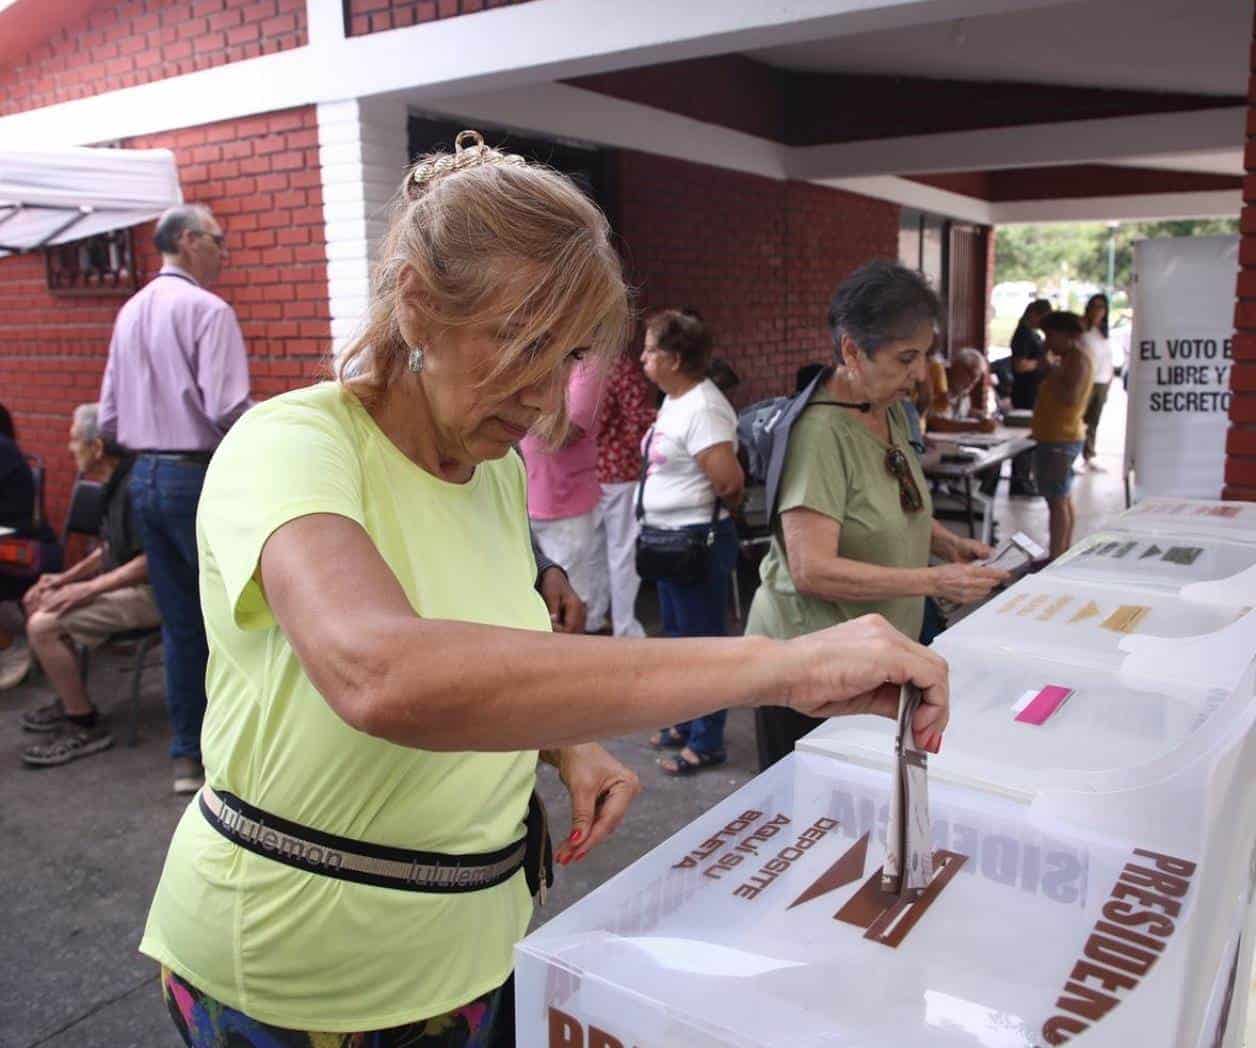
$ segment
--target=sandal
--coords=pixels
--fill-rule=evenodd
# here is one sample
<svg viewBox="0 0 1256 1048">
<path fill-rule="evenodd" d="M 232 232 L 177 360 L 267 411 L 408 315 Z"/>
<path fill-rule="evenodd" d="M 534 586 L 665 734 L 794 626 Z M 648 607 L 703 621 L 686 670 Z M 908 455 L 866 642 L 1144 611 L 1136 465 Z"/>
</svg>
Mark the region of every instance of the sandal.
<svg viewBox="0 0 1256 1048">
<path fill-rule="evenodd" d="M 684 777 L 692 775 L 703 769 L 720 766 L 726 762 L 727 756 L 726 751 L 719 751 L 712 753 L 701 753 L 691 750 L 685 749 L 674 758 L 662 759 L 657 762 L 659 767 L 664 773 L 674 777 Z M 693 760 L 685 754 L 692 755 Z"/>
<path fill-rule="evenodd" d="M 649 738 L 648 745 L 655 750 L 674 749 L 682 749 L 687 743 L 687 736 L 678 731 L 674 726 L 657 732 Z"/>
</svg>

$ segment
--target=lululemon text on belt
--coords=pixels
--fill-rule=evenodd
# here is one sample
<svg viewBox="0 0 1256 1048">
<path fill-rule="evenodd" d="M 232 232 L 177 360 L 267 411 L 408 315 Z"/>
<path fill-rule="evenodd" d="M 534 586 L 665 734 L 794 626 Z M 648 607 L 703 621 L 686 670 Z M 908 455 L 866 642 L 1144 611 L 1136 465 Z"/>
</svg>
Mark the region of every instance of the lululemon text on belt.
<svg viewBox="0 0 1256 1048">
<path fill-rule="evenodd" d="M 318 831 L 261 810 L 228 793 L 218 792 L 206 785 L 199 794 L 199 807 L 206 820 L 224 837 L 241 847 L 265 857 L 311 873 L 374 886 L 430 893 L 461 893 L 487 889 L 505 882 L 524 865 L 526 842 L 524 838 L 494 852 L 459 855 L 401 849 L 354 840 Z"/>
</svg>

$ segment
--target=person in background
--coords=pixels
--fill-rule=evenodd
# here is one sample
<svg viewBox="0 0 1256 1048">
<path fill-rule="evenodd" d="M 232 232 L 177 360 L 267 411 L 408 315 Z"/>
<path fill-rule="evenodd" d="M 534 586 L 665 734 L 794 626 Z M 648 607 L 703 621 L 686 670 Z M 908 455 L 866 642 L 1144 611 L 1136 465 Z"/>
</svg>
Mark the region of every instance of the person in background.
<svg viewBox="0 0 1256 1048">
<path fill-rule="evenodd" d="M 794 394 L 804 391 L 812 380 L 825 369 L 825 364 L 813 362 L 804 365 L 797 369 L 795 377 L 795 383 Z"/>
<path fill-rule="evenodd" d="M 535 540 L 547 557 L 564 569 L 572 587 L 586 608 L 585 631 L 601 632 L 606 619 L 608 581 L 604 561 L 598 557 L 597 508 L 602 493 L 597 477 L 597 418 L 603 378 L 592 365 L 573 368 L 567 387 L 569 432 L 561 447 L 549 448 L 540 436 L 530 433 L 519 442 L 528 477 L 528 511 Z"/>
<path fill-rule="evenodd" d="M 959 350 L 949 364 L 942 369 L 940 377 L 941 389 L 934 385 L 926 429 L 931 433 L 992 433 L 997 427 L 995 420 L 988 415 L 988 386 L 989 374 L 987 358 L 981 351 L 970 346 Z"/>
<path fill-rule="evenodd" d="M 640 585 L 635 563 L 635 549 L 638 527 L 635 515 L 635 491 L 641 468 L 641 441 L 656 417 L 653 393 L 634 355 L 625 351 L 618 356 L 609 374 L 602 400 L 597 441 L 597 474 L 601 492 L 597 509 L 599 570 L 604 571 L 609 582 L 607 600 L 614 636 L 642 637 L 646 634 L 636 615 L 636 602 Z M 596 610 L 605 616 L 606 607 Z"/>
<path fill-rule="evenodd" d="M 932 518 L 931 497 L 910 435 L 905 406 L 926 374 L 926 359 L 940 314 L 938 298 L 922 275 L 895 263 L 876 260 L 855 271 L 836 289 L 827 314 L 838 362 L 791 430 L 772 526 L 772 539 L 747 621 L 746 634 L 783 640 L 809 634 L 869 614 L 878 614 L 911 639 L 921 636 L 926 595 L 965 604 L 985 597 L 1007 574 L 974 562 L 992 554 L 987 545 L 955 535 Z M 789 753 L 797 740 L 821 722 L 781 706 L 756 709 L 756 729 L 761 771 Z M 930 567 L 931 553 L 946 563 Z"/>
<path fill-rule="evenodd" d="M 722 358 L 713 358 L 707 369 L 707 376 L 715 385 L 718 390 L 728 398 L 740 384 L 740 377 L 730 363 Z M 698 315 L 694 310 L 694 316 Z"/>
<path fill-rule="evenodd" d="M 938 370 L 931 366 L 932 393 L 925 427 L 930 434 L 993 433 L 997 428 L 997 421 L 987 413 L 991 388 L 988 360 L 981 351 L 970 346 L 959 350 L 952 361 Z M 1001 474 L 1001 463 L 977 473 L 980 492 L 988 497 L 994 497 Z"/>
<path fill-rule="evenodd" d="M 711 330 L 697 314 L 673 309 L 657 313 L 647 320 L 642 363 L 645 376 L 666 395 L 655 422 L 646 437 L 647 471 L 641 483 L 645 525 L 707 532 L 714 526 L 706 577 L 693 585 L 663 579 L 657 583 L 664 631 L 667 638 L 726 636 L 731 572 L 735 570 L 738 553 L 736 531 L 729 511 L 740 506 L 746 477 L 737 458 L 736 414 L 726 398 L 706 375 L 712 344 Z M 649 740 L 655 748 L 679 748 L 677 757 L 660 759 L 659 765 L 668 775 L 683 776 L 725 762 L 724 732 L 727 710 L 720 711 L 662 729 Z"/>
<path fill-rule="evenodd" d="M 1012 406 L 1015 410 L 1032 411 L 1035 405 L 1038 388 L 1045 374 L 1047 364 L 1041 327 L 1043 318 L 1051 311 L 1051 303 L 1043 298 L 1032 302 L 1025 310 L 1011 339 L 1011 364 L 1013 373 Z M 1010 495 L 1032 497 L 1038 494 L 1032 474 L 1032 451 L 1026 451 L 1012 459 Z"/>
<path fill-rule="evenodd" d="M 165 212 L 157 223 L 154 240 L 164 262 L 158 275 L 124 304 L 116 319 L 101 390 L 99 420 L 101 435 L 138 455 L 130 479 L 135 512 L 162 621 L 167 703 L 173 730 L 174 791 L 181 794 L 194 793 L 204 781 L 199 743 L 206 704 L 205 680 L 208 652 L 199 594 L 196 513 L 210 457 L 231 426 L 251 406 L 246 350 L 240 326 L 230 305 L 208 289 L 216 283 L 227 258 L 225 235 L 209 209 L 198 205 L 180 205 Z"/>
<path fill-rule="evenodd" d="M 38 491 L 34 473 L 18 443 L 15 425 L 8 410 L 0 404 L 0 527 L 9 528 L 17 538 L 37 540 L 40 547 L 40 571 L 55 571 L 61 567 L 62 549 L 45 522 L 36 525 Z M 14 687 L 26 678 L 32 664 L 32 655 L 27 639 L 15 631 L 0 626 L 0 690 Z M 0 573 L 0 603 L 19 601 L 37 581 L 34 573 Z M 21 616 L 15 615 L 15 625 Z"/>
<path fill-rule="evenodd" d="M 1082 452 L 1085 434 L 1084 414 L 1090 397 L 1094 369 L 1082 345 L 1084 330 L 1082 319 L 1073 313 L 1060 311 L 1048 314 L 1042 322 L 1048 359 L 1034 409 L 1032 435 L 1039 442 L 1033 450 L 1035 479 L 1039 491 L 1048 502 L 1050 543 L 1049 556 L 1053 560 L 1068 550 L 1072 543 L 1075 515 L 1071 494 L 1074 460 Z"/>
<path fill-rule="evenodd" d="M 118 632 L 160 626 L 160 616 L 147 573 L 147 559 L 139 543 L 129 489 L 133 458 L 99 434 L 98 404 L 82 404 L 75 410 L 68 445 L 81 478 L 104 484 L 100 546 L 65 572 L 44 574 L 24 597 L 29 643 L 58 698 L 21 716 L 20 725 L 27 732 L 55 734 L 50 741 L 25 748 L 22 760 L 30 766 L 56 766 L 108 749 L 114 741 L 107 722 L 88 698 L 80 668 L 77 646 L 93 649 Z"/>
<path fill-rule="evenodd" d="M 1093 367 L 1093 384 L 1083 417 L 1086 429 L 1083 450 L 1084 466 L 1092 472 L 1104 472 L 1103 468 L 1095 461 L 1097 430 L 1115 372 L 1113 352 L 1109 339 L 1109 299 L 1104 293 L 1092 295 L 1086 305 L 1082 320 L 1084 328 L 1082 346 Z"/>
</svg>

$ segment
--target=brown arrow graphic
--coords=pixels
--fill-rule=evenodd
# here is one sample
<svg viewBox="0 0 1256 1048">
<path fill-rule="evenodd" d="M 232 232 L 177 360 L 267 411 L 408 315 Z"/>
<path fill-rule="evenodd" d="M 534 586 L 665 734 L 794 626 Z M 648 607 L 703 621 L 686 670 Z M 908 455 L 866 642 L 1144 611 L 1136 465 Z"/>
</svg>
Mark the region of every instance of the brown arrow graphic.
<svg viewBox="0 0 1256 1048">
<path fill-rule="evenodd" d="M 862 878 L 865 865 L 870 833 L 864 835 L 787 908 L 790 909 L 854 882 Z"/>
<path fill-rule="evenodd" d="M 1092 601 L 1088 601 L 1073 617 L 1068 620 L 1071 623 L 1077 623 L 1100 615 L 1100 609 L 1096 603 Z"/>
</svg>

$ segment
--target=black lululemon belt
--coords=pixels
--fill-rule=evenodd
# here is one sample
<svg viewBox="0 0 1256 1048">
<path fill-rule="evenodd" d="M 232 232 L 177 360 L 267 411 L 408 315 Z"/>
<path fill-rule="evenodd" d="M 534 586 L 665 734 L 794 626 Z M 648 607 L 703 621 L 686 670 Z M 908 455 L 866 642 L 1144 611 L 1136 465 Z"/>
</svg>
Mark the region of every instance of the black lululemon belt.
<svg viewBox="0 0 1256 1048">
<path fill-rule="evenodd" d="M 494 852 L 460 855 L 408 850 L 372 844 L 317 831 L 258 809 L 229 793 L 215 791 L 206 784 L 199 793 L 199 808 L 211 826 L 233 843 L 259 855 L 311 873 L 374 886 L 429 893 L 462 893 L 487 889 L 505 882 L 524 866 L 527 838 Z"/>
</svg>

